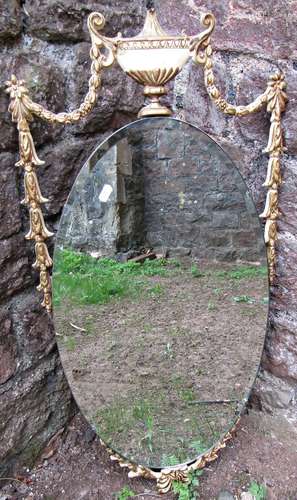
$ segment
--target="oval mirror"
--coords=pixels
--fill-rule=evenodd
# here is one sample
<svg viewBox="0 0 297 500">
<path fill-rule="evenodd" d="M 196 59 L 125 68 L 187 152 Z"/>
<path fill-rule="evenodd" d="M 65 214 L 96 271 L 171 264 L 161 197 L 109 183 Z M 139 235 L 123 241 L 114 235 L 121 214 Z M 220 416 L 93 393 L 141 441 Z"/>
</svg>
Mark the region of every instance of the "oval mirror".
<svg viewBox="0 0 297 500">
<path fill-rule="evenodd" d="M 79 174 L 64 209 L 56 242 L 53 279 L 54 317 L 61 360 L 73 394 L 82 412 L 107 445 L 129 461 L 156 469 L 189 463 L 218 444 L 238 419 L 245 405 L 259 366 L 266 330 L 268 303 L 268 277 L 265 246 L 257 212 L 241 175 L 225 152 L 204 132 L 184 122 L 169 118 L 147 118 L 133 123 L 119 130 L 97 148 Z"/>
</svg>

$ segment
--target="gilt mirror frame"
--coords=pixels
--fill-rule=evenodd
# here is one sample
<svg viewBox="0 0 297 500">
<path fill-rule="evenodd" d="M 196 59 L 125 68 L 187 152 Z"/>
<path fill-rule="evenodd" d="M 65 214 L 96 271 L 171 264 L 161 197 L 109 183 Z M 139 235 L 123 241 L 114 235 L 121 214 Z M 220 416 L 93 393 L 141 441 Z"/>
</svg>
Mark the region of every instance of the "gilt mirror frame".
<svg viewBox="0 0 297 500">
<path fill-rule="evenodd" d="M 25 197 L 22 203 L 28 206 L 30 218 L 30 229 L 24 238 L 34 241 L 36 259 L 32 267 L 39 272 L 40 282 L 37 288 L 43 295 L 42 305 L 51 315 L 52 309 L 51 268 L 53 263 L 48 251 L 46 240 L 54 235 L 45 226 L 42 205 L 49 201 L 41 194 L 36 169 L 44 164 L 37 155 L 30 129 L 30 124 L 36 117 L 52 124 L 73 124 L 87 116 L 94 108 L 99 96 L 102 72 L 117 62 L 126 74 L 143 86 L 146 103 L 138 114 L 139 118 L 153 116 L 172 116 L 171 110 L 160 102 L 160 98 L 167 93 L 165 84 L 174 78 L 190 59 L 203 67 L 205 87 L 210 98 L 218 109 L 226 115 L 242 117 L 265 109 L 271 115 L 268 145 L 264 151 L 269 157 L 266 180 L 264 185 L 267 189 L 266 205 L 260 217 L 265 220 L 265 228 L 264 237 L 267 249 L 269 281 L 272 287 L 276 276 L 277 221 L 279 216 L 279 190 L 282 183 L 281 158 L 285 150 L 281 120 L 287 101 L 285 75 L 280 72 L 270 76 L 265 91 L 247 106 L 232 105 L 225 100 L 216 84 L 213 67 L 211 38 L 216 22 L 214 15 L 210 13 L 202 15 L 201 22 L 205 30 L 195 36 L 179 35 L 169 35 L 160 26 L 154 8 L 148 8 L 144 27 L 140 34 L 132 38 L 122 38 L 120 33 L 114 38 L 106 38 L 99 32 L 104 28 L 105 20 L 102 14 L 95 12 L 88 17 L 88 27 L 91 39 L 91 73 L 88 92 L 79 108 L 74 111 L 56 114 L 45 108 L 31 99 L 25 82 L 13 75 L 6 85 L 10 99 L 9 110 L 18 130 L 20 160 L 15 164 L 24 170 Z M 232 437 L 233 428 L 216 445 L 189 464 L 155 470 L 132 463 L 110 449 L 100 440 L 102 445 L 108 450 L 111 460 L 117 461 L 121 467 L 129 468 L 129 477 L 142 477 L 156 480 L 159 493 L 165 493 L 170 490 L 173 481 L 187 482 L 191 472 L 202 468 L 208 463 L 216 459 L 220 451 Z"/>
</svg>

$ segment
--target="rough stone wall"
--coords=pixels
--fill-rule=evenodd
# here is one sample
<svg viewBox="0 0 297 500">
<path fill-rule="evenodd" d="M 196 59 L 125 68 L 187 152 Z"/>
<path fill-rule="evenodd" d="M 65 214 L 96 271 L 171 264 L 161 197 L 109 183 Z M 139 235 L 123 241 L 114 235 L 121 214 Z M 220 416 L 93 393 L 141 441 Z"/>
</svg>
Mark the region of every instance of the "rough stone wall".
<svg viewBox="0 0 297 500">
<path fill-rule="evenodd" d="M 35 289 L 38 277 L 31 269 L 33 258 L 32 244 L 23 241 L 28 225 L 27 210 L 18 206 L 23 194 L 22 173 L 15 167 L 17 143 L 17 135 L 6 110 L 8 102 L 4 91 L 4 82 L 13 73 L 26 80 L 33 98 L 55 111 L 73 108 L 80 103 L 87 89 L 87 74 L 89 66 L 89 38 L 86 27 L 87 14 L 95 9 L 104 13 L 107 19 L 105 34 L 114 35 L 120 30 L 124 36 L 136 34 L 143 22 L 145 1 L 139 0 L 108 0 L 79 2 L 74 0 L 0 0 L 0 86 L 0 175 L 1 179 L 0 202 L 0 315 L 1 319 L 0 346 L 1 365 L 0 374 L 0 475 L 7 474 L 19 464 L 32 462 L 45 441 L 66 423 L 73 409 L 70 394 L 60 366 L 51 323 L 39 304 L 40 298 Z M 269 74 L 277 69 L 285 70 L 288 82 L 290 103 L 284 121 L 288 153 L 283 161 L 284 183 L 281 190 L 278 255 L 278 278 L 272 292 L 270 323 L 262 367 L 255 393 L 263 408 L 280 408 L 289 417 L 296 418 L 297 367 L 297 287 L 296 276 L 297 260 L 296 175 L 297 129 L 295 116 L 297 61 L 297 0 L 224 0 L 219 2 L 211 0 L 154 0 L 164 27 L 173 32 L 182 28 L 190 34 L 200 31 L 197 12 L 211 10 L 216 14 L 218 22 L 213 41 L 217 77 L 223 92 L 230 101 L 245 105 L 263 91 Z M 141 90 L 115 67 L 104 74 L 101 96 L 95 110 L 83 123 L 66 128 L 35 122 L 31 128 L 40 156 L 47 163 L 39 169 L 41 189 L 50 200 L 46 208 L 46 221 L 49 228 L 56 230 L 63 205 L 77 172 L 96 144 L 112 130 L 133 119 L 142 103 Z M 266 191 L 261 187 L 265 177 L 267 161 L 261 153 L 269 130 L 269 118 L 263 114 L 237 119 L 225 117 L 218 112 L 207 97 L 203 84 L 201 68 L 195 67 L 190 63 L 178 77 L 171 93 L 175 109 L 179 115 L 196 124 L 219 140 L 237 163 L 250 188 L 259 211 L 263 206 Z"/>
</svg>

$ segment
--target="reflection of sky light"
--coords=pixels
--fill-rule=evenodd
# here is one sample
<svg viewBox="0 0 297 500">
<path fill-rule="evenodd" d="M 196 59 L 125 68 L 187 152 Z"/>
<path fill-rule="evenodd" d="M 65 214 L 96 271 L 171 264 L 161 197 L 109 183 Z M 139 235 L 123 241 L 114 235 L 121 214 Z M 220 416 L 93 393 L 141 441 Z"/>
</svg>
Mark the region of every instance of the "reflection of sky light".
<svg viewBox="0 0 297 500">
<path fill-rule="evenodd" d="M 100 194 L 99 193 L 99 198 L 100 202 L 106 203 L 109 199 L 111 194 L 113 191 L 113 189 L 111 185 L 105 184 Z"/>
</svg>

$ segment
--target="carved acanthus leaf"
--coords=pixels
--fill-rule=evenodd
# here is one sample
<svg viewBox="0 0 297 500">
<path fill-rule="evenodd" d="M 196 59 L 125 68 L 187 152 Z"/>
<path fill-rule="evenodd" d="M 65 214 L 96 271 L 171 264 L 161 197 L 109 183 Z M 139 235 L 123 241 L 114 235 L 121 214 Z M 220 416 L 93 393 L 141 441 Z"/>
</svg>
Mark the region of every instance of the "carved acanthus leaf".
<svg viewBox="0 0 297 500">
<path fill-rule="evenodd" d="M 205 49 L 209 43 L 210 39 L 210 36 L 215 28 L 216 22 L 214 15 L 211 13 L 207 13 L 202 16 L 201 20 L 201 24 L 207 28 L 205 31 L 191 38 L 190 43 L 190 52 L 194 52 L 193 58 L 196 63 L 204 64 L 206 60 L 206 55 L 203 51 L 200 53 L 200 49 Z"/>
<path fill-rule="evenodd" d="M 49 254 L 48 249 L 46 245 L 43 241 L 37 241 L 35 248 L 36 261 L 34 263 L 32 267 L 36 269 L 40 269 L 42 266 L 46 268 L 48 268 L 52 267 L 53 262 Z"/>
<path fill-rule="evenodd" d="M 278 202 L 278 189 L 269 189 L 268 193 L 267 194 L 265 207 L 264 211 L 260 216 L 260 218 L 275 220 L 277 219 L 279 215 Z"/>
<path fill-rule="evenodd" d="M 283 73 L 278 72 L 269 78 L 268 87 L 268 99 L 267 112 L 274 113 L 279 115 L 285 111 L 288 99 L 287 95 L 285 91 L 287 85 L 285 81 L 285 77 Z"/>
<path fill-rule="evenodd" d="M 277 155 L 275 156 L 271 156 L 268 163 L 267 174 L 266 180 L 264 184 L 262 185 L 265 187 L 270 187 L 268 188 L 280 186 L 282 182 L 282 178 L 280 164 L 280 157 L 281 156 Z"/>
<path fill-rule="evenodd" d="M 45 203 L 49 201 L 48 199 L 42 196 L 39 185 L 36 173 L 35 172 L 31 170 L 32 171 L 25 171 L 24 183 L 25 189 L 25 197 L 23 201 L 20 203 L 30 205 L 35 202 L 39 203 L 40 204 Z"/>
<path fill-rule="evenodd" d="M 30 210 L 30 229 L 25 238 L 29 240 L 33 240 L 37 238 L 38 236 L 42 238 L 42 239 L 46 239 L 53 236 L 54 233 L 51 232 L 46 228 L 42 212 L 40 208 L 38 207 L 35 208 L 31 207 Z"/>
<path fill-rule="evenodd" d="M 114 63 L 115 59 L 115 54 L 117 49 L 116 45 L 116 41 L 103 36 L 98 32 L 103 29 L 105 25 L 105 19 L 103 15 L 97 12 L 93 12 L 88 19 L 88 28 L 91 36 L 92 46 L 91 53 L 97 62 L 99 71 L 99 66 L 108 67 Z M 99 49 L 105 48 L 107 51 L 107 55 L 103 54 Z"/>
</svg>

